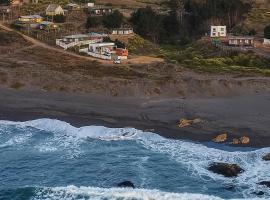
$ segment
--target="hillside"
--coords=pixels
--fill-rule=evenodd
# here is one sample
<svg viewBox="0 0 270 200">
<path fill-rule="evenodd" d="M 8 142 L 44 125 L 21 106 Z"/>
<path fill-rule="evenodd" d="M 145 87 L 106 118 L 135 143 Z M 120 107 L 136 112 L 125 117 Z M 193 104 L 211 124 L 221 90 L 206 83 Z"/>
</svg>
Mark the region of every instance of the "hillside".
<svg viewBox="0 0 270 200">
<path fill-rule="evenodd" d="M 270 0 L 256 0 L 256 2 L 251 10 L 247 16 L 247 18 L 244 23 L 244 25 L 248 30 L 254 29 L 260 34 L 262 34 L 265 26 L 270 24 Z"/>
</svg>

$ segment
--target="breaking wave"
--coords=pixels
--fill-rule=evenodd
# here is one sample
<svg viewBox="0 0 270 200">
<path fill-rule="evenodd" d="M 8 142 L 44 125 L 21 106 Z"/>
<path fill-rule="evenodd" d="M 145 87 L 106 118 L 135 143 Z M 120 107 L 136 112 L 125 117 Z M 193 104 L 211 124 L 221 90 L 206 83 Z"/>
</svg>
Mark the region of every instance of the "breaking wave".
<svg viewBox="0 0 270 200">
<path fill-rule="evenodd" d="M 86 200 L 90 199 L 93 200 L 106 200 L 104 199 L 113 200 L 223 200 L 223 199 L 215 196 L 198 194 L 184 193 L 172 193 L 164 192 L 157 190 L 135 189 L 109 188 L 111 189 L 102 188 L 88 187 L 84 187 L 68 186 L 66 187 L 42 188 L 36 189 L 35 195 L 32 200 L 60 200 L 64 199 L 75 200 L 75 199 Z M 259 198 L 254 198 L 251 200 L 255 200 Z"/>
<path fill-rule="evenodd" d="M 89 126 L 77 128 L 65 122 L 49 119 L 40 119 L 38 120 L 20 122 L 0 121 L 0 125 L 4 125 L 0 128 L 1 135 L 6 126 L 13 126 L 20 129 L 33 128 L 53 133 L 53 137 L 35 147 L 40 151 L 56 151 L 60 149 L 68 151 L 74 157 L 79 156 L 83 153 L 80 147 L 80 145 L 89 139 L 93 139 L 110 141 L 131 140 L 139 144 L 152 151 L 164 154 L 171 159 L 180 163 L 194 176 L 207 181 L 220 180 L 226 184 L 235 186 L 237 189 L 242 191 L 244 197 L 249 197 L 254 192 L 260 190 L 265 191 L 265 196 L 270 196 L 270 191 L 264 186 L 258 186 L 258 182 L 270 179 L 270 164 L 262 160 L 263 155 L 270 152 L 270 148 L 266 148 L 249 151 L 233 151 L 231 152 L 219 149 L 211 148 L 202 144 L 179 140 L 172 140 L 164 138 L 154 133 L 145 132 L 132 128 L 108 128 L 100 126 Z M 121 196 L 111 199 L 116 199 L 122 197 L 125 199 L 132 199 L 132 195 L 139 195 L 140 199 L 220 199 L 217 197 L 213 197 L 191 194 L 175 194 L 149 191 L 147 190 L 137 190 L 105 189 L 70 186 L 66 188 L 49 188 L 40 190 L 40 192 L 45 190 L 47 195 L 54 195 L 54 199 L 60 199 L 61 195 L 77 195 L 80 193 L 92 194 L 103 191 L 104 195 L 113 195 L 117 194 Z M 207 170 L 207 166 L 214 162 L 219 162 L 234 163 L 239 165 L 246 171 L 237 177 L 232 179 L 212 173 Z M 27 142 L 32 135 L 26 134 L 16 135 L 4 143 L 0 144 L 0 148 L 10 145 L 20 145 Z"/>
</svg>

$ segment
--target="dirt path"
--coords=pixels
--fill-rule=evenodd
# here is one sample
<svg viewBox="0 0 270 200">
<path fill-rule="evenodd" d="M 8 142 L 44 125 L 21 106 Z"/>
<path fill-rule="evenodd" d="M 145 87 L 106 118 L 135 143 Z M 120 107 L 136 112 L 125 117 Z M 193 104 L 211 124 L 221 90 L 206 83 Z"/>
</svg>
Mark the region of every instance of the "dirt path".
<svg viewBox="0 0 270 200">
<path fill-rule="evenodd" d="M 93 61 L 97 61 L 101 63 L 102 64 L 112 64 L 112 61 L 97 59 L 90 57 L 83 56 L 78 54 L 54 47 L 40 41 L 26 35 L 18 31 L 16 31 L 0 23 L 0 28 L 1 28 L 7 31 L 14 32 L 18 33 L 20 35 L 26 40 L 30 42 L 34 45 L 37 46 L 50 50 L 62 53 L 68 55 L 76 57 L 82 59 L 88 60 L 92 62 Z M 122 62 L 122 64 L 128 64 L 126 63 L 135 64 L 145 64 L 155 62 L 162 62 L 163 60 L 159 58 L 157 58 L 146 56 L 142 56 L 144 57 L 140 57 L 125 61 Z"/>
<path fill-rule="evenodd" d="M 91 61 L 97 60 L 95 59 L 90 57 L 88 57 L 82 56 L 72 52 L 66 51 L 62 49 L 59 49 L 55 47 L 49 45 L 37 40 L 22 33 L 18 31 L 16 31 L 0 23 L 0 28 L 2 28 L 7 31 L 10 31 L 18 33 L 20 35 L 26 40 L 37 46 L 44 48 L 48 50 L 50 50 L 62 53 L 64 54 L 73 56 L 78 58 L 85 59 Z M 98 60 L 100 62 L 104 64 L 111 64 L 111 62 L 109 61 L 102 60 Z"/>
</svg>

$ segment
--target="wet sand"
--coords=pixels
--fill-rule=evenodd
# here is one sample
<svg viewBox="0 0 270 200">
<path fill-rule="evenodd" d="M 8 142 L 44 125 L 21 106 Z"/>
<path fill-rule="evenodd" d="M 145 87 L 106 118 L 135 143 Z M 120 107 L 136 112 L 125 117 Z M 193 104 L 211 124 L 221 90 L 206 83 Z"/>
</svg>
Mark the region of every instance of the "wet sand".
<svg viewBox="0 0 270 200">
<path fill-rule="evenodd" d="M 155 132 L 167 138 L 191 140 L 201 142 L 210 141 L 217 135 L 224 132 L 228 132 L 230 137 L 229 140 L 236 137 L 246 136 L 250 137 L 251 143 L 245 146 L 260 147 L 265 147 L 270 146 L 270 93 L 251 95 L 217 98 L 219 97 L 205 98 L 176 98 L 172 99 L 158 98 L 152 99 L 131 97 L 133 98 L 108 97 L 83 94 L 74 94 L 59 92 L 48 92 L 19 90 L 0 88 L 0 120 L 24 121 L 42 118 L 49 118 L 62 120 L 68 122 L 77 127 L 91 125 L 101 125 L 109 127 L 132 127 L 143 130 Z M 203 123 L 185 128 L 180 128 L 176 125 L 181 118 L 200 118 L 204 120 Z"/>
</svg>

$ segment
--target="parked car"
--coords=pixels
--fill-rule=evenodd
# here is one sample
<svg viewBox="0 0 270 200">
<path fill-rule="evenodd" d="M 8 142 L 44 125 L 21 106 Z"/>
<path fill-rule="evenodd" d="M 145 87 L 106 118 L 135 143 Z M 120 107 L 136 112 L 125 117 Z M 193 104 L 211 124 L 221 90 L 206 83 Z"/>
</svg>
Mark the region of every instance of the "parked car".
<svg viewBox="0 0 270 200">
<path fill-rule="evenodd" d="M 121 60 L 120 59 L 116 59 L 112 62 L 115 64 L 121 64 Z"/>
</svg>

